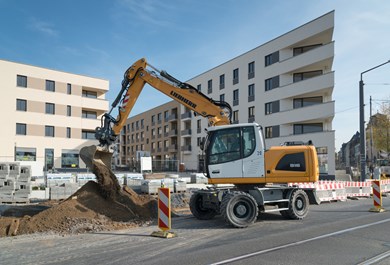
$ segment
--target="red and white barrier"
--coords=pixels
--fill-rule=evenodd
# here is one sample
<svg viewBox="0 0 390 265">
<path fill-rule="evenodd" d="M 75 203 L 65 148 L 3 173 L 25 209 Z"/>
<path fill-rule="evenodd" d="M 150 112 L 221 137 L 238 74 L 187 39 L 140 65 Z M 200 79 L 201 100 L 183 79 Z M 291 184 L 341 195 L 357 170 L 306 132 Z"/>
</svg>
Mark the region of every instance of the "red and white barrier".
<svg viewBox="0 0 390 265">
<path fill-rule="evenodd" d="M 345 182 L 346 191 L 348 199 L 349 198 L 366 197 L 370 197 L 371 193 L 371 183 L 369 182 Z"/>
<path fill-rule="evenodd" d="M 348 198 L 370 197 L 372 193 L 372 185 L 373 179 L 368 181 L 364 182 L 324 181 L 319 181 L 315 183 L 289 183 L 288 186 L 296 186 L 303 189 L 315 189 L 317 196 L 321 202 L 326 201 L 344 201 Z M 381 192 L 382 194 L 390 192 L 390 180 L 380 180 Z"/>
<path fill-rule="evenodd" d="M 374 207 L 369 210 L 372 212 L 383 212 L 384 210 L 382 207 L 382 198 L 381 185 L 381 181 L 379 180 L 374 180 L 373 182 L 372 180 L 373 195 L 373 199 Z"/>
<path fill-rule="evenodd" d="M 163 188 L 163 187 L 158 189 L 158 226 L 161 230 L 162 231 L 157 231 L 152 233 L 151 236 L 159 237 L 168 238 L 176 237 L 176 233 L 168 231 L 171 229 L 171 213 L 170 192 L 170 188 Z"/>
</svg>

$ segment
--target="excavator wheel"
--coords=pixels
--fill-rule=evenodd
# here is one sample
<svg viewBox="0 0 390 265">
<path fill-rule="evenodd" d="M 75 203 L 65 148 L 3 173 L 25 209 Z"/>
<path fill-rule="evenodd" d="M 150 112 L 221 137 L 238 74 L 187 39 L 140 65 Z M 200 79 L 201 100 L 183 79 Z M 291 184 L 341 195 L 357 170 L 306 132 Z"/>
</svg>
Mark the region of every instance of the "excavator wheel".
<svg viewBox="0 0 390 265">
<path fill-rule="evenodd" d="M 309 208 L 309 199 L 305 191 L 304 191 L 300 189 L 295 189 L 291 194 L 289 202 L 289 210 L 286 210 L 280 211 L 281 215 L 285 218 L 294 219 L 298 220 L 299 219 L 303 219 L 308 214 Z"/>
<path fill-rule="evenodd" d="M 234 191 L 226 194 L 222 200 L 221 205 L 221 214 L 224 218 L 227 223 L 237 228 L 244 228 L 254 223 L 257 218 L 258 214 L 258 206 L 256 201 L 253 196 L 247 193 L 238 191 Z"/>
<path fill-rule="evenodd" d="M 203 207 L 203 197 L 202 195 L 198 193 L 194 193 L 191 197 L 190 199 L 190 203 L 189 204 L 191 212 L 197 219 L 202 220 L 208 220 L 214 218 L 217 213 L 217 211 L 213 209 L 208 209 Z"/>
</svg>

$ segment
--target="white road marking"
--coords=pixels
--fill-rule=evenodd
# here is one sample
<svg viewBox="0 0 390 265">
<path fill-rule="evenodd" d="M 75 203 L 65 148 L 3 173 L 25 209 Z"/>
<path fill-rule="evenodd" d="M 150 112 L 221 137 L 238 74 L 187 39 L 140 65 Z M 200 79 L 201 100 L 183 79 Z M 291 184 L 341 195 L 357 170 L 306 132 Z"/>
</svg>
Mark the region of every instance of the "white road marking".
<svg viewBox="0 0 390 265">
<path fill-rule="evenodd" d="M 272 248 L 259 251 L 240 256 L 233 258 L 214 263 L 210 264 L 211 265 L 216 265 L 225 264 L 255 256 L 267 253 L 272 251 L 279 250 L 299 245 L 307 243 L 313 241 L 330 237 L 346 233 L 357 230 L 362 229 L 380 224 L 388 222 L 390 222 L 390 219 L 386 219 L 377 222 L 359 226 L 346 229 L 327 234 L 326 234 L 312 238 L 287 244 Z M 390 252 L 389 254 L 386 255 L 390 255 Z"/>
</svg>

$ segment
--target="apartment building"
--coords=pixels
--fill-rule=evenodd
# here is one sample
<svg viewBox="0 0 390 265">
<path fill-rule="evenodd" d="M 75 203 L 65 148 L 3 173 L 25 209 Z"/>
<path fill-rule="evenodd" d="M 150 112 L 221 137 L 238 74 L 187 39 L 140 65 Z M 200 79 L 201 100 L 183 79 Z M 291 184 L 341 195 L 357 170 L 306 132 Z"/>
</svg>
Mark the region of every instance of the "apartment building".
<svg viewBox="0 0 390 265">
<path fill-rule="evenodd" d="M 335 175 L 335 135 L 332 125 L 335 103 L 332 97 L 334 85 L 334 73 L 332 69 L 334 54 L 333 32 L 334 28 L 334 10 L 291 31 L 276 38 L 191 79 L 188 82 L 211 98 L 228 102 L 233 108 L 233 123 L 247 123 L 256 122 L 262 126 L 266 141 L 266 147 L 282 144 L 286 142 L 297 141 L 307 142 L 311 140 L 317 148 L 321 174 Z M 185 164 L 186 169 L 199 170 L 202 166 L 202 153 L 199 148 L 199 141 L 204 137 L 207 126 L 207 119 L 200 117 L 189 116 L 188 111 L 183 106 L 179 105 L 177 126 L 186 130 L 175 139 L 180 147 L 176 153 L 171 153 L 169 157 L 175 157 Z M 146 119 L 155 113 L 148 111 L 141 114 Z M 129 118 L 129 123 L 136 121 L 138 117 Z M 144 146 L 154 156 L 153 148 L 149 149 Z"/>
<path fill-rule="evenodd" d="M 153 167 L 157 170 L 163 170 L 176 171 L 179 165 L 178 162 L 182 160 L 181 151 L 191 152 L 191 146 L 182 147 L 180 143 L 181 138 L 191 134 L 189 121 L 186 126 L 181 124 L 181 120 L 185 120 L 190 121 L 191 115 L 189 111 L 180 116 L 180 109 L 181 105 L 175 101 L 171 101 L 167 103 L 133 117 L 127 120 L 125 125 L 121 132 L 120 139 L 120 146 L 116 162 L 115 160 L 116 165 L 121 166 L 128 167 L 132 169 L 139 169 L 140 156 L 152 156 L 154 162 Z"/>
<path fill-rule="evenodd" d="M 100 125 L 100 116 L 108 110 L 108 101 L 104 98 L 109 86 L 109 82 L 105 80 L 13 62 L 0 60 L 0 71 L 2 91 L 2 96 L 0 97 L 2 117 L 2 131 L 0 141 L 0 161 L 34 161 L 43 165 L 45 169 L 60 168 L 71 168 L 86 167 L 79 157 L 79 149 L 86 145 L 97 144 L 94 135 L 95 128 Z"/>
</svg>

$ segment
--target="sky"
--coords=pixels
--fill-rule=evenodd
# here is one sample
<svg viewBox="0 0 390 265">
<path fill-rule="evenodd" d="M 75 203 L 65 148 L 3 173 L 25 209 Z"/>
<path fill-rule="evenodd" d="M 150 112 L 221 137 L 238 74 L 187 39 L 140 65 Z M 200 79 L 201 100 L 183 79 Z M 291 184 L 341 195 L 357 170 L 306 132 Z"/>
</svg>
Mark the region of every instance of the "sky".
<svg viewBox="0 0 390 265">
<path fill-rule="evenodd" d="M 71 0 L 63 1 L 41 0 L 0 0 L 0 59 L 110 80 L 110 90 L 106 95 L 111 104 L 119 91 L 124 71 L 134 62 L 143 57 L 155 67 L 165 70 L 179 80 L 185 81 L 242 54 L 335 9 L 335 26 L 333 38 L 335 42 L 335 55 L 333 65 L 335 73 L 335 84 L 333 95 L 335 102 L 335 117 L 333 121 L 333 130 L 335 130 L 336 151 L 359 130 L 359 86 L 360 74 L 365 71 L 390 60 L 390 0 L 293 0 L 170 0 Z M 390 63 L 363 74 L 365 94 L 365 121 L 369 120 L 369 96 L 373 99 L 373 114 L 378 111 L 381 104 L 390 102 Z M 146 87 L 134 107 L 131 116 L 141 113 L 171 100 L 154 89 Z"/>
</svg>

